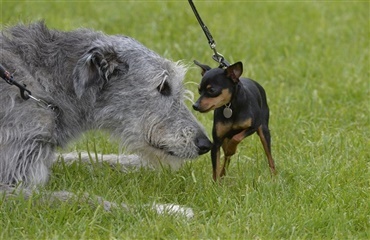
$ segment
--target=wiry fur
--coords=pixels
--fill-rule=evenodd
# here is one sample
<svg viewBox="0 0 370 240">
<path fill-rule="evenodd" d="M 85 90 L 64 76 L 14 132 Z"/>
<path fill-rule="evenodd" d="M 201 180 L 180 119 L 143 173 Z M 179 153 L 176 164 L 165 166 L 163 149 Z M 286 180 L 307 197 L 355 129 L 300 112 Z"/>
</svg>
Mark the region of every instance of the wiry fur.
<svg viewBox="0 0 370 240">
<path fill-rule="evenodd" d="M 0 183 L 10 186 L 22 183 L 23 186 L 32 186 L 45 183 L 48 179 L 49 169 L 55 157 L 54 150 L 56 146 L 64 146 L 72 139 L 77 137 L 83 132 L 90 129 L 105 129 L 121 140 L 123 147 L 129 151 L 139 153 L 142 160 L 154 163 L 158 161 L 173 166 L 181 164 L 185 159 L 194 158 L 210 149 L 210 143 L 202 128 L 183 103 L 184 91 L 182 81 L 187 69 L 180 63 L 175 63 L 161 57 L 132 38 L 124 36 L 110 36 L 88 29 L 79 29 L 68 33 L 49 29 L 41 22 L 29 25 L 18 25 L 3 31 L 0 37 L 0 62 L 14 77 L 16 81 L 26 85 L 33 95 L 58 107 L 57 112 L 42 106 L 34 101 L 21 99 L 18 88 L 0 80 Z"/>
</svg>

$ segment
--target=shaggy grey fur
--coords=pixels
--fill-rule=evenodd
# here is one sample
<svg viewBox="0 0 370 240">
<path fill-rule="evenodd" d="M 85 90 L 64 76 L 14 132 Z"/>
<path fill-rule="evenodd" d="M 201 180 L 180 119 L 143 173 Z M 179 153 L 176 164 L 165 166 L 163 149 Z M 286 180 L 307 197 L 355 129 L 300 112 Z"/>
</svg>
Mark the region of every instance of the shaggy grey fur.
<svg viewBox="0 0 370 240">
<path fill-rule="evenodd" d="M 10 186 L 20 184 L 24 186 L 34 186 L 47 182 L 50 167 L 56 157 L 54 151 L 57 146 L 62 147 L 85 131 L 91 129 L 103 129 L 111 132 L 113 136 L 119 138 L 126 150 L 137 153 L 142 160 L 154 163 L 160 161 L 171 166 L 180 165 L 186 159 L 194 158 L 208 151 L 211 145 L 201 126 L 187 108 L 183 102 L 185 92 L 182 81 L 187 69 L 182 65 L 163 58 L 130 37 L 116 35 L 112 36 L 84 28 L 69 32 L 48 29 L 42 21 L 29 25 L 18 25 L 4 30 L 0 36 L 0 63 L 13 75 L 15 80 L 26 85 L 33 95 L 58 107 L 58 111 L 54 111 L 39 104 L 31 99 L 26 101 L 22 99 L 17 88 L 0 79 L 0 184 Z"/>
</svg>

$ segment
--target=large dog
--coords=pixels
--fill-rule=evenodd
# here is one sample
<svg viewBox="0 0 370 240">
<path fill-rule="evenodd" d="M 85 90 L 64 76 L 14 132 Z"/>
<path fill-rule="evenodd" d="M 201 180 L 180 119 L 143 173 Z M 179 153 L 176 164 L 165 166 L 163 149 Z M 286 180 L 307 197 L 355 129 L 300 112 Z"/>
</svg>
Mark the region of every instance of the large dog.
<svg viewBox="0 0 370 240">
<path fill-rule="evenodd" d="M 65 146 L 68 141 L 77 137 L 83 132 L 90 129 L 104 129 L 119 138 L 125 148 L 131 152 L 138 152 L 140 158 L 153 163 L 158 161 L 173 166 L 179 165 L 186 159 L 195 158 L 211 149 L 211 143 L 206 136 L 202 127 L 183 103 L 184 91 L 182 81 L 186 71 L 184 66 L 161 57 L 130 37 L 122 36 L 111 36 L 87 29 L 83 29 L 67 32 L 48 29 L 42 21 L 28 25 L 18 25 L 4 30 L 0 37 L 0 62 L 20 84 L 25 84 L 35 97 L 39 98 L 41 102 L 22 99 L 17 88 L 0 79 L 0 190 L 9 191 L 9 188 L 20 184 L 26 188 L 46 183 L 48 179 L 49 169 L 55 158 L 54 150 L 58 146 Z"/>
</svg>

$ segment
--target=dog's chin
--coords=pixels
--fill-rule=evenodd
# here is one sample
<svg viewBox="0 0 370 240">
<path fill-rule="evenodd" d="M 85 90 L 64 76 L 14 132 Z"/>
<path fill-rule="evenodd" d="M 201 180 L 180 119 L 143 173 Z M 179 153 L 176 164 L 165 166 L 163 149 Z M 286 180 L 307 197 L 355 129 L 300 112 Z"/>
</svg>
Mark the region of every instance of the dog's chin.
<svg viewBox="0 0 370 240">
<path fill-rule="evenodd" d="M 189 160 L 190 159 L 185 157 L 177 155 L 176 153 L 169 150 L 164 147 L 159 147 L 153 144 L 147 143 L 147 147 L 138 153 L 148 164 L 155 168 L 165 167 L 169 167 L 173 170 L 177 170 L 182 166 L 185 161 Z"/>
<path fill-rule="evenodd" d="M 206 113 L 211 111 L 215 109 L 217 107 L 214 105 L 209 108 L 204 110 L 202 109 L 199 110 L 200 113 Z"/>
<path fill-rule="evenodd" d="M 155 155 L 166 156 L 176 156 L 174 152 L 170 151 L 164 147 L 156 145 L 150 142 L 147 143 L 147 144 L 150 149 L 155 153 L 157 154 Z"/>
<path fill-rule="evenodd" d="M 170 150 L 168 147 L 164 146 L 157 145 L 153 143 L 149 142 L 147 142 L 148 147 L 152 150 L 158 155 L 162 157 L 168 157 L 177 158 L 183 160 L 185 160 L 193 157 L 185 156 L 180 155 L 175 152 Z"/>
</svg>

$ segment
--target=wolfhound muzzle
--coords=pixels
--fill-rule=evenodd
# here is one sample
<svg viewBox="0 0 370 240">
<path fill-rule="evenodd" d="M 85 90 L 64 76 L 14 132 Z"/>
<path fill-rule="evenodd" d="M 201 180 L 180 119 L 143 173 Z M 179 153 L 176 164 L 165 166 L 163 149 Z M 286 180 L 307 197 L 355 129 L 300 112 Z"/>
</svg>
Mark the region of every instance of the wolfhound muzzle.
<svg viewBox="0 0 370 240">
<path fill-rule="evenodd" d="M 0 184 L 9 186 L 21 183 L 25 186 L 32 186 L 45 183 L 48 179 L 49 169 L 55 158 L 54 150 L 58 146 L 64 147 L 67 142 L 79 136 L 82 132 L 92 129 L 103 129 L 120 139 L 124 148 L 130 152 L 135 152 L 146 161 L 155 163 L 159 161 L 172 166 L 181 164 L 185 159 L 191 159 L 207 152 L 212 147 L 201 126 L 184 104 L 185 91 L 182 83 L 186 70 L 184 66 L 161 57 L 130 37 L 116 35 L 112 36 L 86 29 L 64 32 L 49 29 L 41 22 L 28 25 L 18 25 L 3 31 L 0 37 L 0 63 L 10 72 L 19 83 L 27 85 L 32 94 L 57 107 L 59 111 L 54 111 L 31 100 L 22 100 L 17 89 L 0 80 Z"/>
</svg>

